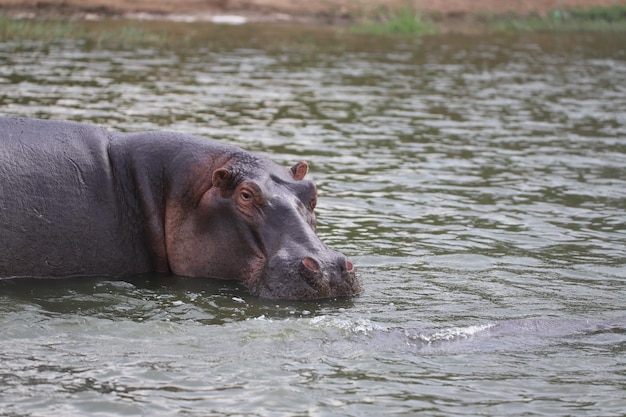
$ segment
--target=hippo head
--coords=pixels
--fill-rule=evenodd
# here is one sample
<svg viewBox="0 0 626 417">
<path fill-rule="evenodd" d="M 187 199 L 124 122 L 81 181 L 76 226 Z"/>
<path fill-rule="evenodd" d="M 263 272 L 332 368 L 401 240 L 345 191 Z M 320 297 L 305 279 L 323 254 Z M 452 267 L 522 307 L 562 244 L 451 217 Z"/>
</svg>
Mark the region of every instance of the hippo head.
<svg viewBox="0 0 626 417">
<path fill-rule="evenodd" d="M 303 160 L 290 168 L 284 168 L 265 158 L 245 153 L 231 158 L 210 172 L 210 184 L 199 193 L 195 203 L 180 205 L 166 232 L 168 259 L 172 270 L 176 275 L 243 280 L 253 295 L 271 299 L 307 300 L 358 295 L 361 291 L 353 265 L 345 256 L 328 248 L 316 235 L 316 219 L 314 211 L 317 199 L 317 189 L 314 183 L 304 179 L 309 167 Z"/>
</svg>

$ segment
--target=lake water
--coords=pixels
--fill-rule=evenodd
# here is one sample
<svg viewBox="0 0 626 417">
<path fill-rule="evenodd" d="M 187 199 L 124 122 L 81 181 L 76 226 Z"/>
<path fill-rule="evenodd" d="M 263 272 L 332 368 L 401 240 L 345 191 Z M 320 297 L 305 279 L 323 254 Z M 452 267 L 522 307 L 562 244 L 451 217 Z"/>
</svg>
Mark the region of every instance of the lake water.
<svg viewBox="0 0 626 417">
<path fill-rule="evenodd" d="M 358 298 L 304 303 L 259 300 L 233 282 L 143 276 L 118 282 L 104 279 L 0 282 L 0 414 L 14 416 L 86 415 L 115 416 L 286 416 L 477 415 L 622 416 L 626 411 L 626 47 L 623 34 L 436 36 L 414 40 L 353 37 L 323 28 L 301 37 L 298 28 L 245 26 L 227 29 L 229 39 L 209 38 L 204 46 L 102 48 L 78 41 L 0 43 L 0 110 L 2 114 L 92 122 L 123 131 L 166 129 L 210 137 L 266 154 L 285 166 L 306 158 L 319 188 L 318 230 L 323 240 L 353 259 L 366 292 Z"/>
</svg>

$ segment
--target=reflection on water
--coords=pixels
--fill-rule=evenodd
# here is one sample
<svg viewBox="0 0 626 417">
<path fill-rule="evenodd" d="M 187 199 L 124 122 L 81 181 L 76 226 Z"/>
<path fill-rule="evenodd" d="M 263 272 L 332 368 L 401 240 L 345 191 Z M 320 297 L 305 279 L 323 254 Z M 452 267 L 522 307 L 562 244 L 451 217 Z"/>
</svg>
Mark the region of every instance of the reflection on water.
<svg viewBox="0 0 626 417">
<path fill-rule="evenodd" d="M 620 415 L 626 406 L 623 397 L 626 291 L 626 53 L 617 35 L 442 36 L 415 40 L 380 40 L 321 34 L 305 43 L 286 42 L 289 33 L 260 34 L 256 42 L 249 29 L 228 29 L 246 39 L 231 38 L 228 45 L 183 48 L 102 50 L 77 42 L 0 44 L 0 109 L 3 114 L 92 122 L 123 131 L 166 129 L 211 137 L 267 154 L 285 166 L 306 157 L 320 189 L 318 229 L 324 240 L 356 261 L 366 292 L 361 298 L 318 303 L 274 302 L 253 299 L 238 284 L 151 276 L 117 282 L 99 280 L 0 282 L 1 411 L 16 414 L 176 414 L 307 415 L 336 413 L 351 415 L 428 411 L 437 414 L 480 414 Z"/>
</svg>

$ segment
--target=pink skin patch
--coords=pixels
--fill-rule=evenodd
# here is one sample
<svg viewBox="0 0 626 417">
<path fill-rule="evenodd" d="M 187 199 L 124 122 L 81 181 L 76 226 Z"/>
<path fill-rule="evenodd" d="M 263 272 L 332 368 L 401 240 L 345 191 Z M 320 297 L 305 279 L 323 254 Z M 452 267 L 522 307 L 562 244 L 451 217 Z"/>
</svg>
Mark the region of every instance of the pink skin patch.
<svg viewBox="0 0 626 417">
<path fill-rule="evenodd" d="M 351 271 L 355 268 L 354 267 L 352 263 L 347 259 L 346 260 L 346 271 L 350 272 Z"/>
<path fill-rule="evenodd" d="M 318 272 L 320 269 L 320 267 L 317 261 L 312 258 L 308 257 L 306 257 L 302 260 L 302 264 L 309 270 L 314 272 Z"/>
</svg>

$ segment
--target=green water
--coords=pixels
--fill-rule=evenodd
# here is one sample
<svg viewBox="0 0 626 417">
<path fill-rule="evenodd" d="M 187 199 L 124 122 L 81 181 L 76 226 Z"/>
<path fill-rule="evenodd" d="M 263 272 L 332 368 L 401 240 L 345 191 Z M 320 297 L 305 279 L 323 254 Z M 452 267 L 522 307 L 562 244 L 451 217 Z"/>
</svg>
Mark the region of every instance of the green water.
<svg viewBox="0 0 626 417">
<path fill-rule="evenodd" d="M 306 158 L 319 188 L 318 231 L 324 241 L 354 260 L 366 293 L 355 299 L 308 303 L 263 301 L 250 296 L 236 283 L 142 276 L 119 282 L 104 280 L 0 281 L 0 414 L 15 416 L 83 415 L 270 416 L 490 415 L 621 416 L 626 408 L 626 56 L 623 38 L 615 34 L 444 36 L 392 40 L 308 30 L 305 37 L 297 28 L 252 29 L 247 26 L 215 31 L 203 42 L 160 47 L 122 45 L 112 50 L 82 41 L 6 41 L 0 44 L 0 114 L 92 122 L 122 131 L 173 130 L 214 138 L 268 155 L 285 166 Z"/>
</svg>

